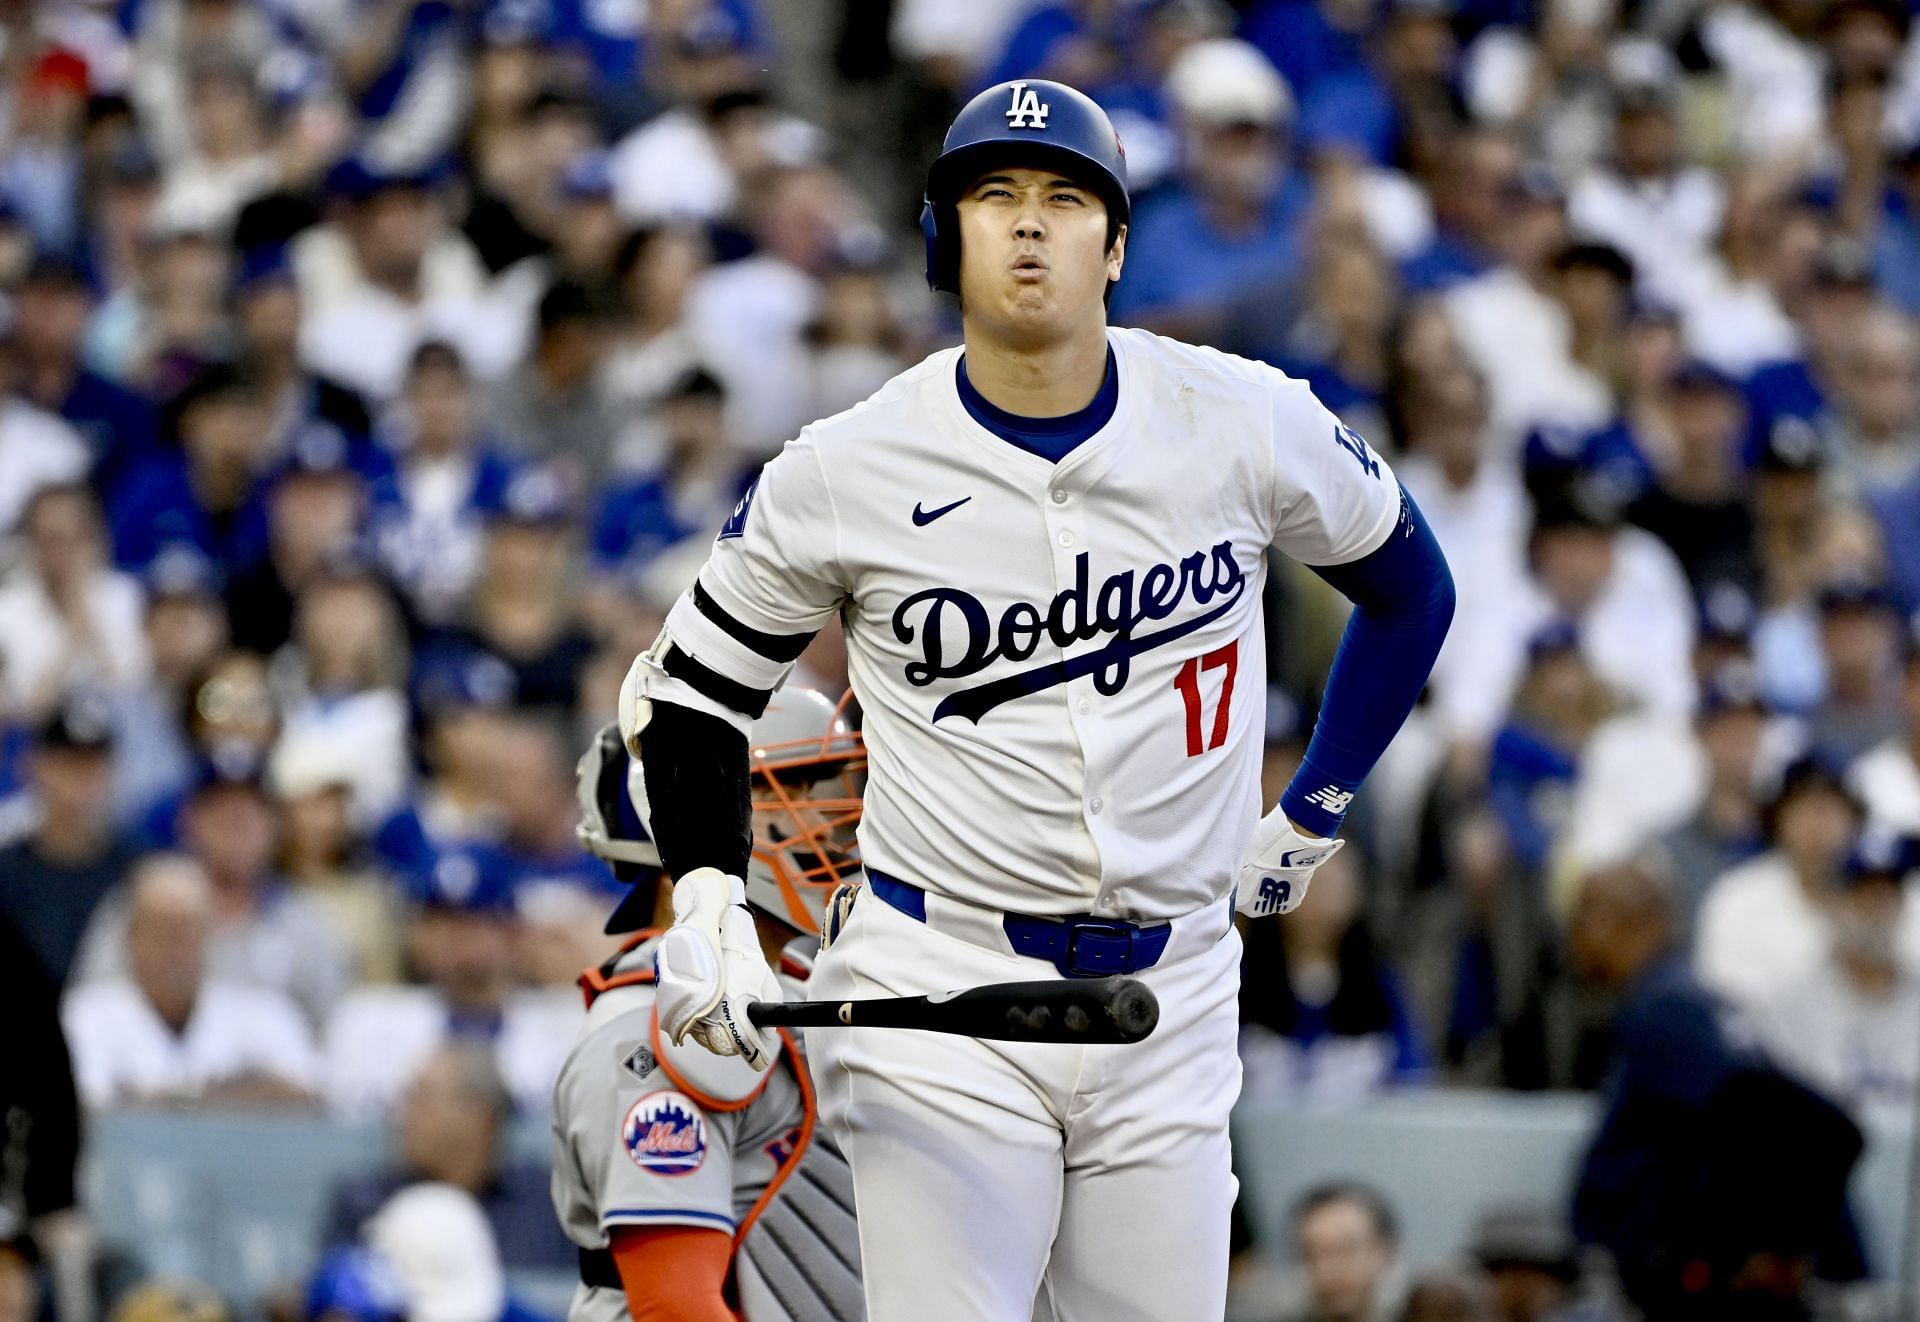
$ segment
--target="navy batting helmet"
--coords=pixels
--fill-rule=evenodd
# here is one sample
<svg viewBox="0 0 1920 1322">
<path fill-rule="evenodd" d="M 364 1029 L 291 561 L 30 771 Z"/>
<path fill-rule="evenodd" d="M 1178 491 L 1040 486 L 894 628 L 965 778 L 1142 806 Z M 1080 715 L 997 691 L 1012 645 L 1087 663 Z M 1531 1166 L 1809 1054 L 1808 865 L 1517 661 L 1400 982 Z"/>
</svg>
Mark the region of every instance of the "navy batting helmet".
<svg viewBox="0 0 1920 1322">
<path fill-rule="evenodd" d="M 956 202 L 963 187 L 996 164 L 1054 167 L 1103 198 L 1109 217 L 1109 242 L 1130 217 L 1124 149 L 1106 113 L 1086 95 L 1059 82 L 1024 80 L 1000 84 L 978 94 L 959 112 L 945 138 L 942 152 L 929 168 L 921 222 L 927 245 L 927 279 L 931 289 L 958 292 L 959 242 Z"/>
</svg>

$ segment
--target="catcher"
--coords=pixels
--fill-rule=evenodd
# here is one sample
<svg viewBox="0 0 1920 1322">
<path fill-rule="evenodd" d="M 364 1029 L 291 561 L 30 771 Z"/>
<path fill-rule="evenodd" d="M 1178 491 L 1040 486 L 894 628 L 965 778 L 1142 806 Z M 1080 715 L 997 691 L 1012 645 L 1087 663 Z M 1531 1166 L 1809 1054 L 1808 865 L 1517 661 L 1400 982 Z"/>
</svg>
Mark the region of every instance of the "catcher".
<svg viewBox="0 0 1920 1322">
<path fill-rule="evenodd" d="M 773 1066 L 761 1072 L 737 1057 L 718 1057 L 692 1041 L 676 1046 L 659 1030 L 653 986 L 660 903 L 660 858 L 646 825 L 641 772 L 612 726 L 603 729 L 578 766 L 582 841 L 632 887 L 605 926 L 609 933 L 634 933 L 617 955 L 581 976 L 588 1018 L 555 1086 L 552 1200 L 564 1230 L 579 1249 L 581 1284 L 570 1307 L 569 1322 L 610 1322 L 627 1317 L 685 1322 L 843 1322 L 863 1315 L 851 1176 L 845 1159 L 816 1123 L 815 1095 L 795 1039 L 779 1031 Z M 858 868 L 852 844 L 865 772 L 865 748 L 843 709 L 816 692 L 791 687 L 777 694 L 752 729 L 752 855 L 745 886 L 762 950 L 791 997 L 803 985 L 829 927 L 833 891 Z"/>
</svg>

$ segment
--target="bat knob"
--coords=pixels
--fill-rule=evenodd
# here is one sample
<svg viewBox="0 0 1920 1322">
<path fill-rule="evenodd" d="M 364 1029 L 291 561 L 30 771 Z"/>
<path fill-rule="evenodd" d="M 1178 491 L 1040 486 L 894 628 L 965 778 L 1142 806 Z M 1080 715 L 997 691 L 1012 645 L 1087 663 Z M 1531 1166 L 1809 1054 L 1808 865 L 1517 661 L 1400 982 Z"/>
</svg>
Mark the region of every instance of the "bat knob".
<svg viewBox="0 0 1920 1322">
<path fill-rule="evenodd" d="M 1117 979 L 1105 1006 L 1108 1017 L 1125 1042 L 1137 1042 L 1149 1036 L 1157 1025 L 1159 1014 L 1158 998 L 1144 983 L 1132 978 Z"/>
</svg>

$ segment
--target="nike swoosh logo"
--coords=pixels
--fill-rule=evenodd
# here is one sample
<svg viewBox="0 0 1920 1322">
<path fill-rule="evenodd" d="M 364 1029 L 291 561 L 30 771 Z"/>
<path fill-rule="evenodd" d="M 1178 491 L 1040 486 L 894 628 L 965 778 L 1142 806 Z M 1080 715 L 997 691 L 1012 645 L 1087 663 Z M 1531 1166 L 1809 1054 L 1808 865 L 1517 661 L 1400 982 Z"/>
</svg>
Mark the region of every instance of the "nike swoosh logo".
<svg viewBox="0 0 1920 1322">
<path fill-rule="evenodd" d="M 912 513 L 912 521 L 917 526 L 923 527 L 971 500 L 969 496 L 930 511 L 924 510 L 918 501 Z"/>
</svg>

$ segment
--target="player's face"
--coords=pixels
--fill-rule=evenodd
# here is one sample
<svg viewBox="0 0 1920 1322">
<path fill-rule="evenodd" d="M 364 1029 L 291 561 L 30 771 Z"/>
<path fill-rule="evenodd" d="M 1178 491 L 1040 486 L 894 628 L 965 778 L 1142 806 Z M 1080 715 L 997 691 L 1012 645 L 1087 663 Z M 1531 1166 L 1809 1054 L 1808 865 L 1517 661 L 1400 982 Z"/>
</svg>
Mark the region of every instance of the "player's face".
<svg viewBox="0 0 1920 1322">
<path fill-rule="evenodd" d="M 1096 319 L 1104 323 L 1104 295 L 1108 282 L 1119 277 L 1124 254 L 1124 229 L 1108 249 L 1106 208 L 1098 195 L 1048 170 L 1007 167 L 980 177 L 957 201 L 961 240 L 960 300 L 968 323 L 987 327 L 1012 344 L 1039 345 L 1054 341 Z"/>
</svg>

